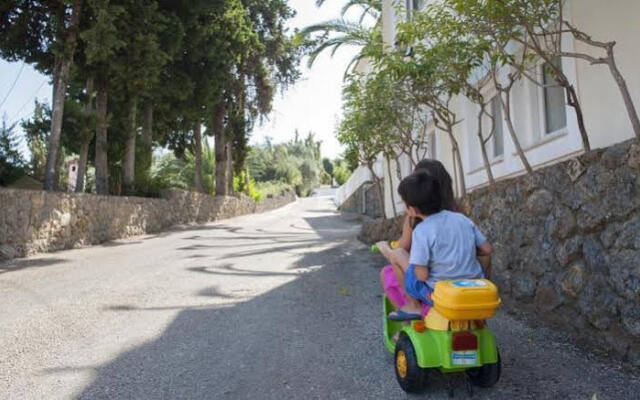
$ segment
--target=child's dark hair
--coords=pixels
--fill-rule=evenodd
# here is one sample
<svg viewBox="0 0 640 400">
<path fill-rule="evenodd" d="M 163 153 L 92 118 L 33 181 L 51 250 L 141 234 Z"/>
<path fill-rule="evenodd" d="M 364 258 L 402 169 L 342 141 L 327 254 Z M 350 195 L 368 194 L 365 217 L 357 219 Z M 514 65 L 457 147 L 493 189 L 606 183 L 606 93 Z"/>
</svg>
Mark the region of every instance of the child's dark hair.
<svg viewBox="0 0 640 400">
<path fill-rule="evenodd" d="M 415 207 L 423 214 L 427 215 L 434 214 L 442 210 L 442 199 L 440 193 L 440 184 L 437 179 L 424 170 L 416 170 L 414 173 L 404 178 L 399 184 L 398 191 L 403 201 L 409 206 Z"/>
<path fill-rule="evenodd" d="M 452 187 L 452 178 L 444 166 L 440 161 L 432 159 L 424 159 L 417 164 L 414 172 L 420 170 L 424 170 L 438 181 L 440 188 L 439 192 L 442 202 L 442 208 L 451 211 L 457 211 L 458 209 L 455 199 Z"/>
</svg>

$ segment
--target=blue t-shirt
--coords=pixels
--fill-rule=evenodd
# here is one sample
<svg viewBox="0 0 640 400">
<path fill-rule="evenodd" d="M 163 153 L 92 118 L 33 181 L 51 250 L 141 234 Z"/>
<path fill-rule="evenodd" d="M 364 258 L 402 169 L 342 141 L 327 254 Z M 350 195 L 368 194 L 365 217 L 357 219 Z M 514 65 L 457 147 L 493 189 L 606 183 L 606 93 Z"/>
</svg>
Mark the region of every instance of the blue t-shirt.
<svg viewBox="0 0 640 400">
<path fill-rule="evenodd" d="M 438 213 L 429 216 L 413 230 L 410 257 L 410 264 L 429 267 L 429 275 L 427 283 L 433 290 L 436 281 L 466 278 L 480 278 L 484 276 L 483 270 L 477 259 L 476 247 L 488 242 L 486 238 L 471 220 L 459 213 L 444 210 Z"/>
</svg>

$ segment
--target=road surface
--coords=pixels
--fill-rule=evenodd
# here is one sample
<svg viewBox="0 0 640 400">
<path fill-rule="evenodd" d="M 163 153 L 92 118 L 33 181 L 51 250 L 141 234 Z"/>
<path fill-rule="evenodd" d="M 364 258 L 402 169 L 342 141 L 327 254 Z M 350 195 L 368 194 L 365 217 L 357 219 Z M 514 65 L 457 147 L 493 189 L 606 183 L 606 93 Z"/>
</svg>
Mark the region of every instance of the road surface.
<svg viewBox="0 0 640 400">
<path fill-rule="evenodd" d="M 328 190 L 275 211 L 83 249 L 59 252 L 0 265 L 0 399 L 389 399 L 406 397 L 395 381 L 391 357 L 384 352 L 381 340 L 381 299 L 377 273 L 383 261 L 355 239 L 359 222 L 336 213 Z M 494 389 L 476 391 L 475 399 L 593 399 L 633 399 L 640 393 L 640 381 L 622 369 L 589 356 L 544 329 L 532 329 L 502 312 L 491 322 L 501 347 L 504 367 L 502 379 Z M 418 398 L 448 398 L 444 379 L 434 375 L 428 390 Z M 468 398 L 461 381 L 456 382 L 456 398 Z"/>
</svg>

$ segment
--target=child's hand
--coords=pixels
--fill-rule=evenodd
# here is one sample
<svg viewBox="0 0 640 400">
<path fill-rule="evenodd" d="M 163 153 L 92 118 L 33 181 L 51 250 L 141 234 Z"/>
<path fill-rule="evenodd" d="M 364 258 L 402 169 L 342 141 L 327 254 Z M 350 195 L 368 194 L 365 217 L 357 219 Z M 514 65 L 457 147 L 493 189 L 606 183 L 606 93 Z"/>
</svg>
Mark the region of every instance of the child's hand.
<svg viewBox="0 0 640 400">
<path fill-rule="evenodd" d="M 389 255 L 391 251 L 391 249 L 388 243 L 389 242 L 383 241 L 379 241 L 381 242 L 377 242 L 376 245 L 382 255 L 389 259 Z"/>
<path fill-rule="evenodd" d="M 389 249 L 389 246 L 387 242 L 385 241 L 378 241 L 380 242 L 376 242 L 376 244 L 375 244 L 382 253 L 385 250 Z"/>
</svg>

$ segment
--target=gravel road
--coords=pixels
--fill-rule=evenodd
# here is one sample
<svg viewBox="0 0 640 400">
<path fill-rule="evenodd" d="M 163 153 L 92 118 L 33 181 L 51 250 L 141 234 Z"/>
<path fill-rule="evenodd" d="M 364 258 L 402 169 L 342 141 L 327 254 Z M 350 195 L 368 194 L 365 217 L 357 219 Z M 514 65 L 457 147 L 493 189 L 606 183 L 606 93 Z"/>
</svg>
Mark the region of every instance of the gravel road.
<svg viewBox="0 0 640 400">
<path fill-rule="evenodd" d="M 381 298 L 377 275 L 383 261 L 355 239 L 359 222 L 336 213 L 328 190 L 323 195 L 301 200 L 276 211 L 82 249 L 61 252 L 0 264 L 0 399 L 341 399 L 448 398 L 444 378 L 434 375 L 429 389 L 419 396 L 405 396 L 395 381 L 391 356 L 385 353 L 381 340 Z M 491 323 L 500 343 L 504 374 L 495 389 L 476 390 L 475 399 L 593 399 L 640 399 L 640 380 L 617 366 L 581 352 L 556 334 L 524 324 L 501 312 Z M 455 382 L 457 398 L 469 398 L 461 382 Z"/>
</svg>

